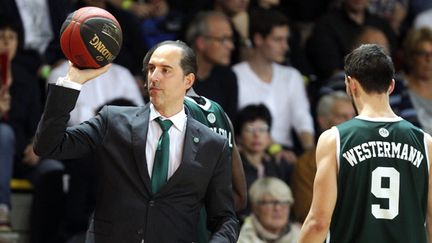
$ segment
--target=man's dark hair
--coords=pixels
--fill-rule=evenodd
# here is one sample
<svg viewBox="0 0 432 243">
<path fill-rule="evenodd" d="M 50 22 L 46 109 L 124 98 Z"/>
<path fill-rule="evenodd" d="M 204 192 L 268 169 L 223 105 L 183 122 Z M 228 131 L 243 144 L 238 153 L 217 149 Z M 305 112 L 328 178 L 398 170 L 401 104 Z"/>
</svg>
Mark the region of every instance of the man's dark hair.
<svg viewBox="0 0 432 243">
<path fill-rule="evenodd" d="M 236 119 L 234 125 L 234 129 L 235 133 L 237 136 L 241 134 L 243 126 L 248 122 L 253 122 L 257 120 L 262 120 L 267 123 L 270 131 L 272 124 L 272 118 L 270 112 L 267 107 L 263 104 L 258 104 L 256 105 L 249 105 L 245 107 L 238 112 L 236 116 Z"/>
<path fill-rule="evenodd" d="M 369 93 L 382 93 L 387 92 L 395 73 L 394 66 L 391 59 L 379 45 L 373 44 L 363 44 L 345 57 L 345 65 L 344 67 L 346 75 L 358 80 L 365 91 Z"/>
<path fill-rule="evenodd" d="M 260 9 L 256 9 L 251 12 L 250 17 L 249 34 L 252 41 L 255 34 L 260 34 L 264 39 L 272 32 L 273 28 L 283 26 L 289 26 L 289 20 L 285 15 L 280 12 L 276 10 Z"/>
<path fill-rule="evenodd" d="M 148 51 L 143 60 L 143 68 L 144 76 L 145 80 L 147 77 L 146 73 L 147 71 L 147 67 L 150 59 L 156 49 L 162 46 L 166 45 L 170 45 L 175 46 L 181 49 L 182 51 L 182 57 L 180 61 L 180 65 L 185 75 L 192 73 L 196 76 L 197 70 L 197 65 L 196 56 L 194 52 L 187 44 L 182 41 L 178 40 L 176 41 L 168 40 L 170 41 L 165 41 L 161 42 L 154 46 Z"/>
</svg>

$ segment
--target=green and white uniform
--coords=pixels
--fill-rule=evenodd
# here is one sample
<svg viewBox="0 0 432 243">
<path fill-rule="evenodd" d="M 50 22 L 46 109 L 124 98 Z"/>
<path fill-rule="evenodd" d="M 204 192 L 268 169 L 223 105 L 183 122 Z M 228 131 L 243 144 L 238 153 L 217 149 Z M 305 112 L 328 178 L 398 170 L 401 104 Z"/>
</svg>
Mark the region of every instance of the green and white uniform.
<svg viewBox="0 0 432 243">
<path fill-rule="evenodd" d="M 392 118 L 373 119 L 359 116 L 351 120 L 334 127 L 333 131 L 337 134 L 337 159 L 338 164 L 337 193 L 337 200 L 331 223 L 329 235 L 326 242 L 335 243 L 366 243 L 370 242 L 385 243 L 427 243 L 425 225 L 428 194 L 429 162 L 424 132 L 401 118 Z"/>
<path fill-rule="evenodd" d="M 230 128 L 229 122 L 224 111 L 221 106 L 217 103 L 202 96 L 198 97 L 190 97 L 186 96 L 184 102 L 185 105 L 188 110 L 190 115 L 196 120 L 212 129 L 215 132 L 223 136 L 229 140 L 229 145 L 232 150 L 233 143 L 233 135 Z"/>
<path fill-rule="evenodd" d="M 192 117 L 201 123 L 207 126 L 215 132 L 227 138 L 229 142 L 229 146 L 232 151 L 233 143 L 233 135 L 230 126 L 229 122 L 224 111 L 219 104 L 202 96 L 198 97 L 190 97 L 186 96 L 184 102 L 185 106 Z M 207 216 L 206 212 L 203 207 L 200 211 L 200 219 L 197 226 L 198 238 L 198 243 L 205 243 L 209 242 L 210 233 L 207 229 Z"/>
</svg>

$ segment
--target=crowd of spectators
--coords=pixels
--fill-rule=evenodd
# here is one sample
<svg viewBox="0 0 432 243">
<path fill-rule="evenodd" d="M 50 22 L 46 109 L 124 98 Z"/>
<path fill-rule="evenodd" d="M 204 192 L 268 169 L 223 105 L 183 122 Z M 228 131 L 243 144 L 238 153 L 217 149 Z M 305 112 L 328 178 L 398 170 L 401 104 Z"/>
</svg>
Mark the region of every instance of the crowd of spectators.
<svg viewBox="0 0 432 243">
<path fill-rule="evenodd" d="M 287 0 L 62 0 L 0 0 L 0 165 L 0 232 L 13 230 L 11 223 L 10 180 L 15 177 L 28 179 L 34 186 L 34 202 L 31 223 L 32 231 L 31 242 L 82 242 L 83 234 L 92 206 L 91 187 L 86 187 L 94 182 L 94 159 L 91 155 L 80 161 L 60 161 L 37 157 L 32 150 L 32 140 L 41 115 L 48 83 L 54 83 L 66 73 L 67 65 L 59 45 L 59 30 L 68 14 L 81 7 L 94 6 L 106 9 L 116 17 L 122 27 L 123 35 L 123 46 L 110 71 L 83 87 L 69 123 L 74 125 L 93 117 L 103 104 L 142 105 L 148 100 L 142 69 L 143 56 L 152 46 L 161 41 L 181 39 L 193 48 L 197 56 L 198 71 L 194 89 L 199 94 L 219 103 L 234 123 L 236 143 L 240 150 L 250 198 L 247 208 L 238 212 L 239 219 L 244 224 L 239 237 L 242 242 L 296 242 L 299 224 L 304 220 L 310 205 L 315 169 L 315 140 L 322 131 L 356 116 L 349 97 L 345 94 L 343 65 L 345 55 L 360 44 L 367 43 L 380 44 L 392 57 L 396 66 L 396 87 L 389 100 L 396 113 L 432 134 L 432 5 L 430 1 L 414 0 L 312 0 L 299 1 Z M 66 177 L 70 179 L 70 188 L 63 186 Z"/>
</svg>

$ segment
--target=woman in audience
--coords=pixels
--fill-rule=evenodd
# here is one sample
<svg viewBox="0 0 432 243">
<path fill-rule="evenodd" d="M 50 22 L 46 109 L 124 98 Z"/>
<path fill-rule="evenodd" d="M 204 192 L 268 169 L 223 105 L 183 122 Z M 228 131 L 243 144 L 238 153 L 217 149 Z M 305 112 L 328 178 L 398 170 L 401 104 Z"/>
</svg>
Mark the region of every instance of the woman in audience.
<svg viewBox="0 0 432 243">
<path fill-rule="evenodd" d="M 272 120 L 269 110 L 265 105 L 260 104 L 258 105 L 249 105 L 238 112 L 235 125 L 236 141 L 239 146 L 245 174 L 247 186 L 248 189 L 255 180 L 268 176 L 276 177 L 288 183 L 293 170 L 293 164 L 282 159 L 278 161 L 271 155 L 267 152 L 269 147 L 272 142 L 270 132 Z M 246 209 L 238 214 L 241 220 L 243 218 L 250 212 L 249 204 Z"/>
<path fill-rule="evenodd" d="M 300 229 L 300 225 L 289 222 L 290 208 L 294 201 L 290 188 L 281 180 L 273 177 L 268 177 L 266 178 L 262 178 L 255 181 L 249 191 L 249 196 L 252 207 L 252 214 L 246 218 L 240 232 L 238 243 L 263 243 L 267 242 L 280 243 L 292 243 L 297 242 Z"/>
<path fill-rule="evenodd" d="M 427 133 L 432 134 L 432 53 L 432 30 L 428 28 L 422 28 L 418 29 L 412 29 L 408 34 L 405 40 L 403 48 L 406 65 L 406 72 L 402 76 L 405 81 L 396 84 L 395 90 L 390 98 L 393 108 L 397 114 L 423 129 Z"/>
</svg>

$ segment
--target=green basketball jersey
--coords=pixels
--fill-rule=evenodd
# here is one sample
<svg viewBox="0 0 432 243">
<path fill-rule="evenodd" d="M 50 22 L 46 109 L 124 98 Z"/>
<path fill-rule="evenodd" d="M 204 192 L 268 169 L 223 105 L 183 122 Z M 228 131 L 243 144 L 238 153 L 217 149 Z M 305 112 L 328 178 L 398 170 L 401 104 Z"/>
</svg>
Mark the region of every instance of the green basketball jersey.
<svg viewBox="0 0 432 243">
<path fill-rule="evenodd" d="M 190 115 L 195 119 L 201 123 L 207 126 L 215 132 L 223 136 L 228 139 L 230 148 L 232 148 L 233 140 L 233 135 L 230 128 L 229 122 L 226 116 L 224 111 L 219 104 L 202 96 L 193 98 L 186 96 L 184 102 L 185 105 L 188 110 Z"/>
<path fill-rule="evenodd" d="M 229 146 L 232 150 L 233 138 L 229 122 L 226 116 L 224 111 L 219 104 L 202 96 L 198 97 L 190 97 L 186 96 L 184 100 L 184 104 L 188 111 L 191 116 L 198 121 L 203 124 L 207 126 L 215 132 L 223 136 L 229 140 Z M 205 243 L 209 242 L 210 233 L 207 229 L 207 215 L 204 207 L 200 211 L 199 221 L 197 225 L 197 243 Z"/>
<path fill-rule="evenodd" d="M 336 205 L 333 215 L 329 234 L 326 242 L 337 243 L 366 243 L 370 242 L 389 243 L 426 243 L 426 230 L 425 226 L 428 190 L 429 164 L 424 132 L 401 118 L 389 119 L 372 119 L 358 117 L 339 125 L 333 131 L 338 133 L 337 148 L 338 170 L 338 193 Z"/>
</svg>

